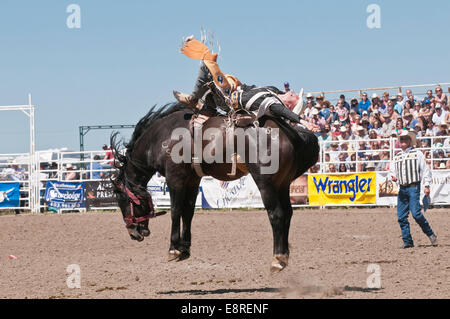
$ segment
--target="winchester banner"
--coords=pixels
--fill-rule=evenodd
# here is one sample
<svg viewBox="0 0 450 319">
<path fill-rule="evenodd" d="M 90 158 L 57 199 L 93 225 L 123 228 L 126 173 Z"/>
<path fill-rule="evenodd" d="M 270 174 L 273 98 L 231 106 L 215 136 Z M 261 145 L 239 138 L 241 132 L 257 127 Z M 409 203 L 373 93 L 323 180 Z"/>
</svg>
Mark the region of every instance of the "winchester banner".
<svg viewBox="0 0 450 319">
<path fill-rule="evenodd" d="M 0 183 L 0 207 L 3 208 L 8 208 L 19 207 L 20 205 L 20 194 L 19 190 L 20 186 L 19 183 Z"/>
<path fill-rule="evenodd" d="M 336 204 L 341 205 L 372 204 L 376 204 L 377 194 L 377 181 L 375 172 L 367 172 L 365 173 L 343 174 L 332 175 L 322 174 L 316 174 L 308 175 L 308 192 L 310 205 L 315 206 L 323 206 Z"/>
<path fill-rule="evenodd" d="M 54 181 L 48 181 L 46 186 L 45 199 L 49 206 L 55 208 L 60 209 L 64 209 L 85 208 L 85 183 L 58 182 Z"/>
<path fill-rule="evenodd" d="M 219 181 L 212 178 L 204 178 L 201 183 L 202 197 L 202 207 L 206 209 L 211 208 L 219 209 L 222 208 L 243 208 L 247 207 L 252 208 L 260 208 L 264 207 L 262 201 L 260 193 L 253 179 L 250 175 L 247 175 L 238 180 L 229 182 Z"/>
</svg>

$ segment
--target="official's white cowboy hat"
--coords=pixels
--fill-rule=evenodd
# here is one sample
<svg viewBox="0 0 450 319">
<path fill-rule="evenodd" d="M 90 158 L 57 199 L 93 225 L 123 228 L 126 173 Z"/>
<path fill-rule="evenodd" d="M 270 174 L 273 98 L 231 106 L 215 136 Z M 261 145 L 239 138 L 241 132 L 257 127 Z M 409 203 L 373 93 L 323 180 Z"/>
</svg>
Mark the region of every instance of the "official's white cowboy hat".
<svg viewBox="0 0 450 319">
<path fill-rule="evenodd" d="M 403 130 L 399 136 L 399 139 L 403 137 L 409 137 L 411 140 L 411 145 L 416 145 L 416 133 L 413 131 Z"/>
</svg>

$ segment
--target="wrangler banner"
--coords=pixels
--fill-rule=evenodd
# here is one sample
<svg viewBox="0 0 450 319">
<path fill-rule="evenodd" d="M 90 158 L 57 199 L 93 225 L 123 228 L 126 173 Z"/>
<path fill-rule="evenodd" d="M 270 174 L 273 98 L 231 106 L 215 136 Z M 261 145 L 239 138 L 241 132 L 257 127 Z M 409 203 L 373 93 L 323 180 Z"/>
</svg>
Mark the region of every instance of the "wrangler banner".
<svg viewBox="0 0 450 319">
<path fill-rule="evenodd" d="M 365 172 L 367 173 L 343 174 L 336 175 L 318 174 L 308 175 L 308 186 L 309 202 L 311 206 L 342 205 L 371 204 L 376 204 L 377 195 L 376 172 Z"/>
</svg>

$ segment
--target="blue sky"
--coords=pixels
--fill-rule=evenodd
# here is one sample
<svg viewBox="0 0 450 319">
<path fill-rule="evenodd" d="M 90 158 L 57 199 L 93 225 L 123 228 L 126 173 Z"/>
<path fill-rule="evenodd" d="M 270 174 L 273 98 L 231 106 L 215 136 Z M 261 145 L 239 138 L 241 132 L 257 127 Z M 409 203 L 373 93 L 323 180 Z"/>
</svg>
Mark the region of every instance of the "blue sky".
<svg viewBox="0 0 450 319">
<path fill-rule="evenodd" d="M 282 86 L 284 81 L 289 81 L 293 89 L 313 91 L 441 82 L 450 82 L 450 64 L 448 60 L 450 45 L 448 40 L 450 4 L 449 0 L 411 1 L 400 0 L 344 1 L 227 1 L 221 6 L 212 1 L 76 0 L 69 1 L 57 0 L 1 0 L 0 5 L 0 105 L 25 104 L 28 93 L 32 93 L 36 111 L 36 146 L 38 150 L 64 147 L 79 150 L 78 126 L 84 125 L 135 124 L 153 104 L 162 104 L 173 101 L 171 90 L 191 91 L 197 74 L 198 62 L 187 58 L 178 52 L 182 37 L 193 34 L 198 38 L 202 26 L 213 32 L 222 46 L 220 64 L 223 71 L 238 76 L 243 83 Z M 0 112 L 0 153 L 24 152 L 28 150 L 28 125 L 26 117 L 22 113 Z M 81 29 L 68 29 L 66 7 L 73 2 L 81 7 Z M 379 4 L 381 11 L 381 29 L 369 29 L 366 24 L 368 4 Z M 86 148 L 92 150 L 99 149 L 108 139 L 110 132 L 90 132 L 86 138 Z M 124 131 L 126 137 L 132 132 Z"/>
</svg>

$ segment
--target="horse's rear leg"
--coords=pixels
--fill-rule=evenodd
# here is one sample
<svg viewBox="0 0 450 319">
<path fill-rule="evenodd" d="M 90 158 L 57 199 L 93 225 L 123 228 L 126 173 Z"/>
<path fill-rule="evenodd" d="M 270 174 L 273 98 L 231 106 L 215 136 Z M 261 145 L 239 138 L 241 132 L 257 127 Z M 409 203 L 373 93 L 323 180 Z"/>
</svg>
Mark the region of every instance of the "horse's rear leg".
<svg viewBox="0 0 450 319">
<path fill-rule="evenodd" d="M 271 272 L 278 272 L 283 270 L 288 265 L 289 255 L 289 244 L 288 240 L 289 234 L 290 224 L 293 212 L 290 201 L 289 188 L 264 190 L 263 189 L 262 194 L 264 203 L 267 210 L 273 233 L 273 237 L 274 245 L 273 250 L 274 256 L 270 268 Z"/>
</svg>

